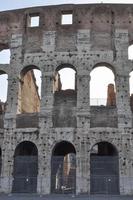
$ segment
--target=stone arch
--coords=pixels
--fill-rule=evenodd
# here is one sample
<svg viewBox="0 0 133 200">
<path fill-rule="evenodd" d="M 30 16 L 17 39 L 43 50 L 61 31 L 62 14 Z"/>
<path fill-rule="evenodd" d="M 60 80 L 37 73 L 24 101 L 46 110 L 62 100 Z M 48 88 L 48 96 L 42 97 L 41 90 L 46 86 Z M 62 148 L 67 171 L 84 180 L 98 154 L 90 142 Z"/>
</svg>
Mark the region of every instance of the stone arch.
<svg viewBox="0 0 133 200">
<path fill-rule="evenodd" d="M 118 156 L 119 152 L 119 149 L 120 151 L 118 144 L 113 142 L 111 138 L 110 137 L 109 135 L 108 138 L 104 139 L 104 137 L 97 139 L 92 142 L 90 146 L 90 153 L 91 151 L 95 145 L 96 145 L 103 142 L 106 143 L 108 143 L 112 145 L 112 146 L 115 150 Z M 107 131 L 106 134 L 108 134 Z M 116 147 L 117 145 L 117 149 Z"/>
<path fill-rule="evenodd" d="M 119 194 L 119 160 L 118 151 L 116 147 L 109 142 L 105 141 L 101 141 L 103 142 L 99 142 L 92 146 L 90 156 L 90 192 L 93 194 Z"/>
<path fill-rule="evenodd" d="M 15 150 L 14 157 L 14 165 L 13 176 L 14 178 L 13 183 L 12 192 L 19 193 L 32 193 L 37 191 L 37 183 L 38 165 L 38 150 L 36 146 L 33 142 L 28 141 L 24 141 L 20 143 L 19 143 L 16 148 Z"/>
<path fill-rule="evenodd" d="M 34 65 L 27 65 L 23 67 L 20 73 L 20 74 L 24 76 L 28 71 L 36 69 L 39 70 L 41 69 L 37 66 L 33 64 Z"/>
<path fill-rule="evenodd" d="M 28 65 L 21 70 L 20 75 L 18 98 L 18 104 L 17 113 L 31 113 L 38 112 L 40 111 L 40 107 L 41 91 L 41 73 L 40 68 L 34 65 Z"/>
<path fill-rule="evenodd" d="M 115 73 L 116 75 L 114 68 L 111 64 L 103 62 L 99 62 L 101 63 L 96 63 L 92 68 L 91 72 L 90 73 L 91 78 L 90 81 L 90 105 L 97 105 L 97 106 L 101 105 L 112 106 L 116 106 L 116 97 L 115 80 Z M 99 88 L 100 86 L 100 90 Z"/>
<path fill-rule="evenodd" d="M 76 188 L 76 152 L 75 148 L 73 144 L 67 141 L 61 141 L 57 143 L 56 143 L 54 147 L 53 146 L 51 161 L 51 193 L 71 193 L 75 192 Z"/>
<path fill-rule="evenodd" d="M 70 68 L 76 71 L 74 72 L 77 72 L 77 70 L 75 66 L 69 63 L 62 63 L 57 66 L 55 71 L 58 71 L 64 68 Z"/>
<path fill-rule="evenodd" d="M 91 71 L 98 67 L 100 67 L 104 66 L 111 70 L 115 77 L 116 75 L 116 70 L 112 63 L 107 62 L 103 61 L 102 62 L 98 62 L 94 63 L 94 65 L 92 67 Z"/>
</svg>

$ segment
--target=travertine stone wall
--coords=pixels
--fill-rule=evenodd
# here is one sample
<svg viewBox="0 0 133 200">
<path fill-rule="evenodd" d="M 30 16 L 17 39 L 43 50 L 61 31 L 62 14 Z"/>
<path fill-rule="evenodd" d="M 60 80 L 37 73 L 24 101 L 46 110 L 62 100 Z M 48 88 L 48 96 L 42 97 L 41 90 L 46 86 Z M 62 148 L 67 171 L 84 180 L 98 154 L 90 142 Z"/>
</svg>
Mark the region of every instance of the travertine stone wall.
<svg viewBox="0 0 133 200">
<path fill-rule="evenodd" d="M 90 4 L 86 5 L 64 5 L 29 8 L 11 11 L 0 12 L 0 49 L 10 48 L 11 54 L 10 64 L 4 65 L 0 64 L 0 70 L 5 71 L 8 75 L 8 83 L 7 106 L 6 112 L 3 117 L 4 123 L 0 130 L 0 146 L 2 150 L 2 167 L 0 192 L 11 192 L 12 190 L 14 155 L 15 149 L 18 144 L 23 141 L 31 141 L 38 147 L 38 177 L 37 192 L 46 194 L 50 193 L 51 169 L 51 157 L 54 146 L 59 142 L 63 140 L 71 142 L 75 146 L 77 163 L 76 174 L 76 193 L 90 193 L 90 151 L 93 145 L 102 141 L 107 141 L 114 145 L 117 149 L 119 156 L 119 168 L 120 194 L 133 194 L 133 184 L 131 184 L 129 177 L 133 177 L 133 136 L 132 113 L 130 108 L 129 93 L 129 74 L 133 69 L 133 64 L 131 60 L 128 60 L 128 46 L 133 42 L 133 5 L 107 4 Z M 33 122 L 26 125 L 19 121 L 17 114 L 18 105 L 19 79 L 21 71 L 28 66 L 32 66 L 41 70 L 42 76 L 42 90 L 40 111 L 37 116 L 36 127 L 31 126 Z M 53 115 L 54 111 L 61 108 L 54 104 L 53 82 L 56 69 L 64 64 L 73 67 L 77 73 L 77 81 L 76 102 L 72 109 L 75 119 L 74 123 L 63 123 L 66 125 L 60 127 L 59 122 L 57 127 Z M 98 115 L 100 109 L 96 109 L 90 108 L 90 73 L 96 66 L 105 66 L 110 68 L 114 72 L 116 88 L 116 106 L 114 110 L 110 112 L 107 107 L 102 110 L 102 116 L 108 120 L 108 117 L 115 117 L 115 126 L 113 120 L 107 126 L 106 121 L 99 122 L 101 115 Z M 61 15 L 62 11 L 72 11 L 73 15 L 73 25 L 61 25 Z M 27 25 L 28 15 L 38 13 L 40 17 L 40 22 L 38 27 L 30 27 Z M 61 104 L 65 107 L 69 106 L 69 100 L 67 104 Z M 69 109 L 65 108 L 66 115 Z M 93 125 L 90 123 L 93 118 Z M 18 127 L 15 123 L 19 123 Z"/>
</svg>

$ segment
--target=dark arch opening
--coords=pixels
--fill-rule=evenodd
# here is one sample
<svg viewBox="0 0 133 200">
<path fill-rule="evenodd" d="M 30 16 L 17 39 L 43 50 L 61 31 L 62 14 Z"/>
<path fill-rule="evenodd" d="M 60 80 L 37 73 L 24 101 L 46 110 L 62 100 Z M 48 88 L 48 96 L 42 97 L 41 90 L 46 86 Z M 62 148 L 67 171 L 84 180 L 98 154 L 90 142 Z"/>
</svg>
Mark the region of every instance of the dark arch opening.
<svg viewBox="0 0 133 200">
<path fill-rule="evenodd" d="M 31 65 L 28 66 L 23 68 L 20 74 L 20 80 L 18 96 L 18 107 L 17 112 L 18 114 L 23 113 L 33 113 L 38 112 L 40 111 L 40 107 L 41 91 L 41 73 L 40 69 L 37 66 Z"/>
<path fill-rule="evenodd" d="M 118 152 L 117 150 L 111 143 L 107 142 L 100 142 L 98 143 L 92 147 L 90 157 L 90 192 L 93 194 L 119 194 L 119 165 Z"/>
<path fill-rule="evenodd" d="M 75 148 L 74 147 L 71 143 L 66 141 L 63 141 L 57 144 L 56 145 L 53 150 L 53 154 L 51 155 L 56 156 L 64 156 L 70 153 L 72 153 L 76 154 Z"/>
<path fill-rule="evenodd" d="M 14 156 L 14 167 L 13 176 L 14 178 L 12 192 L 17 193 L 35 193 L 37 189 L 37 183 L 38 165 L 38 152 L 37 148 L 35 144 L 29 141 L 25 141 L 21 143 L 20 143 L 16 148 Z"/>
<path fill-rule="evenodd" d="M 74 147 L 71 143 L 66 141 L 62 141 L 56 145 L 55 146 L 52 153 L 51 164 L 51 192 L 54 193 L 75 193 L 76 185 L 76 152 Z"/>
<path fill-rule="evenodd" d="M 38 155 L 38 151 L 36 145 L 34 143 L 27 141 L 25 141 L 21 143 L 16 147 L 15 154 L 15 156 L 34 156 Z"/>
<path fill-rule="evenodd" d="M 93 155 L 100 156 L 117 156 L 118 154 L 117 150 L 116 149 L 111 143 L 105 142 L 100 142 L 96 144 L 92 147 L 91 152 L 91 157 L 92 155 L 95 156 Z"/>
</svg>

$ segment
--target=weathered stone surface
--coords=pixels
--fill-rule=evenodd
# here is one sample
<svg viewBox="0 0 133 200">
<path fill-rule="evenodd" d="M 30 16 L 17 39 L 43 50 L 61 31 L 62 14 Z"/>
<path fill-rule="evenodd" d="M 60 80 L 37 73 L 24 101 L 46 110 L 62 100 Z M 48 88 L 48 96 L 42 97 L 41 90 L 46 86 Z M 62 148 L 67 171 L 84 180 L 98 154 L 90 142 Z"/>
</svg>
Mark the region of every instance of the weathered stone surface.
<svg viewBox="0 0 133 200">
<path fill-rule="evenodd" d="M 0 116 L 0 142 L 2 162 L 0 188 L 0 192 L 11 192 L 14 179 L 14 156 L 17 145 L 24 141 L 29 141 L 34 143 L 38 150 L 38 164 L 37 187 L 37 192 L 47 194 L 51 192 L 51 158 L 55 145 L 62 141 L 66 141 L 72 143 L 75 148 L 76 154 L 76 193 L 90 193 L 90 154 L 92 147 L 96 144 L 103 141 L 110 143 L 117 149 L 119 161 L 119 189 L 121 194 L 133 194 L 133 135 L 132 114 L 130 106 L 129 89 L 129 74 L 132 69 L 132 61 L 128 59 L 128 46 L 133 40 L 133 5 L 105 4 L 71 5 L 48 6 L 44 7 L 29 8 L 12 11 L 0 12 L 0 50 L 10 48 L 11 52 L 11 57 L 10 64 L 0 65 L 0 70 L 5 71 L 8 75 L 8 91 L 6 109 L 5 114 Z M 40 112 L 36 113 L 28 113 L 17 115 L 17 112 L 20 105 L 20 74 L 26 67 L 41 69 L 42 75 L 42 88 L 40 107 Z M 111 99 L 114 94 L 111 88 L 111 96 L 108 100 L 107 105 L 114 105 L 112 106 L 90 107 L 90 73 L 96 66 L 105 66 L 110 68 L 114 72 L 116 92 L 116 103 Z M 76 91 L 66 92 L 61 90 L 61 85 L 59 77 L 54 78 L 59 66 L 66 67 L 66 64 L 75 69 L 76 73 Z M 73 15 L 73 24 L 69 25 L 61 25 L 61 15 L 63 11 L 65 12 L 72 11 Z M 29 17 L 38 14 L 40 18 L 38 27 L 29 27 Z M 29 104 L 25 103 L 22 110 L 38 111 L 38 109 L 30 109 L 36 100 L 35 93 Z M 24 97 L 28 98 L 29 90 L 25 90 Z M 53 88 L 54 82 L 56 82 L 55 88 Z"/>
</svg>

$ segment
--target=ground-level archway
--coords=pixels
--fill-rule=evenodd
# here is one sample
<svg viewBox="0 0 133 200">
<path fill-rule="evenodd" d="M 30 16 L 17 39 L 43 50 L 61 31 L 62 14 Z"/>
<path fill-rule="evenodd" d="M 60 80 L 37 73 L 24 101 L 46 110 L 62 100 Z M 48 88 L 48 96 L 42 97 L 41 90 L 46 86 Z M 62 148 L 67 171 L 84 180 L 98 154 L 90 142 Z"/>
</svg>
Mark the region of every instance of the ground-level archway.
<svg viewBox="0 0 133 200">
<path fill-rule="evenodd" d="M 27 141 L 25 141 L 21 143 L 16 147 L 14 158 L 14 167 L 13 176 L 14 180 L 13 181 L 13 185 L 12 192 L 17 193 L 35 193 L 37 189 L 37 183 L 38 165 L 38 151 L 36 146 L 34 143 Z"/>
<path fill-rule="evenodd" d="M 66 141 L 62 141 L 55 145 L 55 146 L 52 153 L 51 164 L 51 193 L 75 193 L 76 187 L 76 152 L 74 147 L 71 143 Z"/>
<path fill-rule="evenodd" d="M 91 148 L 90 161 L 90 190 L 91 194 L 119 194 L 119 168 L 118 153 L 114 146 L 110 143 L 106 142 L 100 142 L 93 146 L 92 150 Z"/>
</svg>

